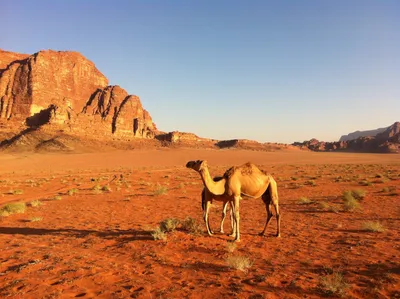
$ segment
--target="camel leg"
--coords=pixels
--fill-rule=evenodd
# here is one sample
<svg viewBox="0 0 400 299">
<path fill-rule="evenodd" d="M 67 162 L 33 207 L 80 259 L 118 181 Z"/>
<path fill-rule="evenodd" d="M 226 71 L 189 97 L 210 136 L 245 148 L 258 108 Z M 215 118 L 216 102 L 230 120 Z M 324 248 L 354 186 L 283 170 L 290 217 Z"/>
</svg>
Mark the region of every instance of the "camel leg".
<svg viewBox="0 0 400 299">
<path fill-rule="evenodd" d="M 203 216 L 206 226 L 208 234 L 208 235 L 212 236 L 213 234 L 212 230 L 210 229 L 209 220 L 209 212 L 211 205 L 211 201 L 206 201 L 206 206 L 204 211 Z"/>
<path fill-rule="evenodd" d="M 224 229 L 223 227 L 224 221 L 226 217 L 228 202 L 224 202 L 222 214 L 222 218 L 220 226 L 220 232 L 223 233 L 224 233 Z"/>
<path fill-rule="evenodd" d="M 267 217 L 266 221 L 263 231 L 258 235 L 263 236 L 271 219 L 273 215 L 272 216 L 271 205 L 269 203 L 265 203 L 267 215 Z"/>
<path fill-rule="evenodd" d="M 231 200 L 230 204 L 231 210 L 230 209 L 231 226 L 232 230 L 230 235 L 228 236 L 232 237 L 235 237 L 236 235 L 236 223 L 234 215 L 235 215 L 235 209 L 234 204 Z"/>
<path fill-rule="evenodd" d="M 240 207 L 239 208 L 240 203 L 240 199 L 241 199 L 240 195 L 234 197 L 234 210 L 235 216 L 234 214 L 236 230 L 235 233 L 235 237 L 234 241 L 236 242 L 240 242 L 240 215 L 239 211 Z"/>
<path fill-rule="evenodd" d="M 279 205 L 277 200 L 273 202 L 274 208 L 275 208 L 277 223 L 277 230 L 276 237 L 280 237 L 281 236 L 280 233 L 280 220 Z"/>
</svg>

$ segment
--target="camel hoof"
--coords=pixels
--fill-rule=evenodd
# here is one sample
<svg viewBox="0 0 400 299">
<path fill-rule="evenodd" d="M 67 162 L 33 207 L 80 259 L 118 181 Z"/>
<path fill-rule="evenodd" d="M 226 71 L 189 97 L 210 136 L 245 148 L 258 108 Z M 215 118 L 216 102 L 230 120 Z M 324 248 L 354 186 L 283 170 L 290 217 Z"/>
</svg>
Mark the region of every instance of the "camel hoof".
<svg viewBox="0 0 400 299">
<path fill-rule="evenodd" d="M 276 234 L 276 237 L 279 238 L 282 236 L 280 234 Z"/>
<path fill-rule="evenodd" d="M 257 235 L 261 236 L 264 236 L 264 232 L 262 232 Z"/>
<path fill-rule="evenodd" d="M 232 242 L 239 243 L 240 241 L 240 239 L 236 239 Z"/>
</svg>

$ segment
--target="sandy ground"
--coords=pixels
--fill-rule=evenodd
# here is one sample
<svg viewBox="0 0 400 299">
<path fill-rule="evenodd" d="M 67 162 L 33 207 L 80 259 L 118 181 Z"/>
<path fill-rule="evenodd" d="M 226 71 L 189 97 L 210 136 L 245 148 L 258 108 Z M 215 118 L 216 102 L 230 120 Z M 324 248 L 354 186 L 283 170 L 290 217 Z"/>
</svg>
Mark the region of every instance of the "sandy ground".
<svg viewBox="0 0 400 299">
<path fill-rule="evenodd" d="M 13 155 L 0 154 L 0 206 L 10 203 L 23 202 L 28 204 L 26 212 L 0 218 L 0 297 L 9 298 L 294 298 L 318 298 L 324 296 L 358 298 L 400 298 L 400 155 L 303 152 L 299 151 L 265 152 L 233 150 L 160 149 L 85 154 Z M 274 217 L 264 237 L 258 236 L 265 222 L 266 212 L 260 199 L 243 199 L 241 206 L 241 242 L 232 246 L 231 237 L 224 234 L 206 235 L 202 216 L 200 195 L 203 185 L 197 173 L 184 167 L 187 160 L 208 159 L 211 175 L 221 175 L 228 167 L 251 161 L 273 175 L 278 183 L 282 219 L 281 238 L 275 238 L 276 224 Z M 166 234 L 166 240 L 154 240 L 152 233 L 160 222 L 168 218 L 176 218 L 182 221 L 189 216 L 200 224 L 201 233 L 192 233 L 179 225 L 177 230 Z M 361 189 L 367 194 L 360 202 L 361 208 L 352 212 L 345 212 L 342 197 L 343 191 Z M 211 225 L 216 231 L 220 222 L 221 204 L 216 202 L 211 212 Z M 232 257 L 250 261 L 250 267 L 243 271 L 235 269 L 228 261 Z M 365 222 L 378 222 L 384 226 L 384 232 L 369 232 L 364 229 Z M 231 231 L 228 218 L 225 222 L 225 232 Z"/>
</svg>

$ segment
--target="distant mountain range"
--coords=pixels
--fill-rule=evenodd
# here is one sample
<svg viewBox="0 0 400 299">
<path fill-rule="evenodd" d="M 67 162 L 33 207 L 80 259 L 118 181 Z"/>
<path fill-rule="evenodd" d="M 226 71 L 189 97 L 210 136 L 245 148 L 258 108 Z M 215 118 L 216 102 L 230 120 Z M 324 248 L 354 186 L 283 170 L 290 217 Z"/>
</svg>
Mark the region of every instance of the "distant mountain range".
<svg viewBox="0 0 400 299">
<path fill-rule="evenodd" d="M 372 129 L 374 130 L 358 131 L 353 132 L 346 135 L 342 135 L 339 140 L 339 142 L 343 141 L 347 141 L 356 139 L 360 137 L 369 137 L 367 136 L 373 137 L 380 133 L 384 132 L 388 127 L 383 127 L 385 128 Z"/>
<path fill-rule="evenodd" d="M 308 141 L 294 143 L 294 145 L 304 149 L 308 149 L 314 151 L 337 151 L 360 152 L 394 153 L 400 153 L 400 122 L 395 122 L 394 124 L 386 128 L 368 131 L 351 133 L 345 136 L 351 136 L 351 139 L 334 142 L 329 142 L 319 141 L 316 139 L 312 139 Z M 367 132 L 373 132 L 366 135 L 364 134 Z"/>
</svg>

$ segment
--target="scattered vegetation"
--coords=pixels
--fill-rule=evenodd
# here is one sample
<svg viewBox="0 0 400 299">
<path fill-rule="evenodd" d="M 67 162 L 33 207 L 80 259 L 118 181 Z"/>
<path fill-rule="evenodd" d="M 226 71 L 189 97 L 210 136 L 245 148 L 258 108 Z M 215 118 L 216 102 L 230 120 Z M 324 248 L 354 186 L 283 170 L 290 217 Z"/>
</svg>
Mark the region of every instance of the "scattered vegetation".
<svg viewBox="0 0 400 299">
<path fill-rule="evenodd" d="M 67 191 L 69 192 L 67 192 L 69 196 L 71 196 L 77 193 L 78 193 L 78 189 L 74 188 L 69 190 Z"/>
<path fill-rule="evenodd" d="M 62 200 L 62 196 L 58 195 L 57 195 L 52 199 L 55 200 Z"/>
<path fill-rule="evenodd" d="M 154 195 L 158 196 L 161 195 L 166 194 L 168 190 L 167 187 L 163 186 L 158 183 L 157 183 L 156 187 L 154 191 Z"/>
<path fill-rule="evenodd" d="M 314 186 L 312 187 L 316 186 L 316 182 L 313 180 L 309 180 L 307 181 L 303 184 L 307 185 Z"/>
<path fill-rule="evenodd" d="M 321 277 L 319 282 L 319 286 L 322 292 L 326 293 L 328 295 L 336 295 L 341 297 L 345 296 L 347 291 L 349 287 L 350 286 L 346 283 L 342 274 L 338 272 L 332 272 L 331 274 L 327 274 L 326 276 Z"/>
<path fill-rule="evenodd" d="M 311 204 L 312 202 L 311 200 L 306 197 L 302 197 L 299 199 L 299 203 L 302 204 Z"/>
<path fill-rule="evenodd" d="M 248 258 L 244 256 L 238 255 L 231 255 L 227 257 L 226 261 L 227 265 L 231 268 L 245 272 L 252 266 L 253 262 Z"/>
<path fill-rule="evenodd" d="M 101 190 L 106 192 L 110 192 L 113 190 L 109 187 L 111 186 L 106 185 L 102 187 Z"/>
<path fill-rule="evenodd" d="M 15 203 L 10 203 L 3 206 L 0 210 L 0 216 L 8 216 L 13 214 L 24 213 L 26 209 L 26 204 L 22 202 L 17 202 Z"/>
<path fill-rule="evenodd" d="M 30 202 L 30 205 L 33 207 L 38 207 L 42 205 L 42 202 L 38 200 L 34 200 Z"/>
<path fill-rule="evenodd" d="M 41 217 L 32 217 L 31 219 L 30 217 L 30 222 L 38 222 L 43 220 L 43 218 Z"/>
<path fill-rule="evenodd" d="M 227 245 L 227 251 L 231 253 L 232 253 L 236 250 L 237 246 L 238 245 L 234 242 L 229 242 L 228 240 Z"/>
<path fill-rule="evenodd" d="M 9 194 L 16 195 L 20 195 L 24 193 L 22 189 L 18 189 L 14 190 L 11 190 L 7 193 Z"/>
<path fill-rule="evenodd" d="M 357 189 L 355 190 L 351 190 L 351 193 L 354 198 L 358 200 L 363 200 L 366 195 L 366 191 L 361 189 Z"/>
<path fill-rule="evenodd" d="M 173 232 L 177 227 L 180 223 L 180 222 L 178 219 L 174 218 L 168 218 L 164 220 L 160 223 L 160 229 L 164 232 Z"/>
<path fill-rule="evenodd" d="M 155 228 L 151 233 L 152 237 L 153 235 L 154 240 L 164 240 L 164 242 L 167 238 L 167 236 L 165 232 L 159 227 Z"/>
<path fill-rule="evenodd" d="M 191 217 L 186 217 L 183 222 L 182 220 L 181 227 L 182 229 L 190 233 L 197 234 L 198 234 L 202 231 L 201 226 L 196 220 Z"/>
<path fill-rule="evenodd" d="M 325 201 L 321 201 L 319 204 L 320 208 L 325 209 L 329 209 L 330 207 L 329 203 L 328 203 Z"/>
<path fill-rule="evenodd" d="M 344 209 L 345 211 L 350 212 L 357 210 L 361 208 L 361 206 L 358 200 L 353 196 L 352 191 L 346 191 L 343 193 Z"/>
<path fill-rule="evenodd" d="M 378 221 L 366 221 L 368 222 L 364 222 L 362 226 L 363 230 L 369 231 L 372 232 L 384 232 L 385 230 L 382 224 Z"/>
</svg>

